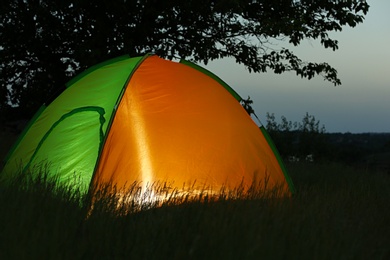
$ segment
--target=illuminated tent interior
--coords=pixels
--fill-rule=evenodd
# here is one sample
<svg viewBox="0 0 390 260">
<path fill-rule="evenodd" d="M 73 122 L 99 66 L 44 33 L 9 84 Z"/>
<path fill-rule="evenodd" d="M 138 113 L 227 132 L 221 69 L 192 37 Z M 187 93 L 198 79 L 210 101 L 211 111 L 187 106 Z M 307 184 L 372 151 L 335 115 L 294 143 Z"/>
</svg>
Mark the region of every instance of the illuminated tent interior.
<svg viewBox="0 0 390 260">
<path fill-rule="evenodd" d="M 118 188 L 124 188 L 136 181 L 144 185 L 157 182 L 166 183 L 172 188 L 181 189 L 186 185 L 191 185 L 195 190 L 207 187 L 217 191 L 223 187 L 232 188 L 242 185 L 249 187 L 252 183 L 266 178 L 270 189 L 280 184 L 289 194 L 294 191 L 293 185 L 285 170 L 276 150 L 264 128 L 257 125 L 240 104 L 241 98 L 234 90 L 212 73 L 188 61 L 175 62 L 166 60 L 154 55 L 133 58 L 122 56 L 94 66 L 79 75 L 69 82 L 65 91 L 46 107 L 42 107 L 23 132 L 6 159 L 1 175 L 3 179 L 9 179 L 19 172 L 26 174 L 36 174 L 34 168 L 44 166 L 50 176 L 58 179 L 59 184 L 72 185 L 85 194 L 92 187 L 97 187 L 102 184 L 114 185 Z"/>
</svg>

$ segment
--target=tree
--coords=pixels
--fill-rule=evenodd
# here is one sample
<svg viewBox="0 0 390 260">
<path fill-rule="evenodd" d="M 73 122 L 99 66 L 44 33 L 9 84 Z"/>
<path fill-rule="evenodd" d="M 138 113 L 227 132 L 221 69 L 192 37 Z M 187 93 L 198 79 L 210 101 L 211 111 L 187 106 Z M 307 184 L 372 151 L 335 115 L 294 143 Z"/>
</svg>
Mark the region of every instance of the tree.
<svg viewBox="0 0 390 260">
<path fill-rule="evenodd" d="M 306 113 L 301 122 L 296 122 L 288 121 L 286 117 L 281 116 L 281 123 L 277 123 L 274 114 L 266 113 L 266 125 L 265 127 L 273 139 L 282 156 L 286 157 L 292 155 L 304 158 L 309 154 L 313 155 L 317 159 L 328 157 L 329 144 L 328 146 L 327 142 L 325 125 L 320 126 L 320 121 L 316 120 L 315 116 Z"/>
<path fill-rule="evenodd" d="M 317 121 L 315 117 L 306 113 L 302 120 L 302 123 L 298 123 L 298 128 L 300 133 L 299 144 L 300 142 L 299 153 L 302 155 L 314 154 L 317 158 L 325 155 L 327 151 L 326 147 L 325 149 L 326 143 L 325 132 L 326 132 L 324 124 L 320 128 L 320 120 Z"/>
<path fill-rule="evenodd" d="M 266 113 L 266 125 L 265 127 L 275 143 L 279 151 L 282 156 L 297 155 L 297 150 L 294 146 L 294 141 L 296 138 L 296 134 L 298 127 L 298 123 L 296 122 L 292 123 L 290 120 L 289 122 L 285 116 L 281 116 L 281 123 L 276 123 L 276 119 L 274 114 Z"/>
<path fill-rule="evenodd" d="M 1 35 L 0 52 L 1 64 L 0 109 L 4 112 L 10 104 L 17 105 L 30 115 L 39 105 L 59 91 L 71 77 L 90 66 L 109 58 L 125 54 L 136 56 L 151 52 L 170 59 L 181 58 L 207 63 L 212 60 L 231 56 L 251 72 L 264 72 L 270 70 L 276 73 L 295 71 L 298 76 L 310 79 L 316 75 L 321 75 L 327 80 L 336 85 L 341 84 L 336 70 L 328 64 L 303 61 L 288 49 L 276 47 L 275 43 L 283 39 L 294 45 L 299 45 L 303 39 L 319 39 L 323 47 L 335 50 L 339 47 L 337 40 L 331 39 L 328 33 L 332 31 L 341 31 L 343 26 L 353 27 L 362 22 L 370 6 L 365 1 L 357 0 L 227 0 L 120 0 L 102 1 L 72 0 L 55 1 L 41 0 L 5 0 L 0 3 L 0 17 Z"/>
</svg>

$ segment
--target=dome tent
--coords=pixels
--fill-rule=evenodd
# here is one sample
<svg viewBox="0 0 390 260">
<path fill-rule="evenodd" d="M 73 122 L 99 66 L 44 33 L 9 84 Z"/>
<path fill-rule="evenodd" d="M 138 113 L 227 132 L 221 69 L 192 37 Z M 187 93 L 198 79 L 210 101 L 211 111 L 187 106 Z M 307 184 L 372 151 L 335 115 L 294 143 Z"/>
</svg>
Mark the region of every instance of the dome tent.
<svg viewBox="0 0 390 260">
<path fill-rule="evenodd" d="M 7 158 L 0 177 L 8 179 L 21 171 L 27 174 L 35 174 L 33 168 L 44 163 L 50 178 L 56 176 L 59 184 L 68 185 L 76 181 L 78 190 L 85 194 L 92 187 L 108 184 L 121 188 L 135 182 L 146 184 L 158 182 L 169 183 L 170 187 L 180 189 L 184 184 L 197 183 L 195 188 L 208 187 L 217 191 L 222 187 L 233 188 L 241 184 L 248 187 L 255 181 L 267 178 L 269 189 L 279 184 L 288 192 L 293 191 L 292 182 L 284 169 L 283 165 L 264 128 L 259 128 L 241 105 L 239 95 L 218 77 L 206 70 L 192 63 L 186 61 L 176 62 L 165 60 L 154 55 L 133 58 L 122 56 L 93 66 L 70 81 L 64 91 L 49 105 L 40 109 L 20 137 Z"/>
</svg>

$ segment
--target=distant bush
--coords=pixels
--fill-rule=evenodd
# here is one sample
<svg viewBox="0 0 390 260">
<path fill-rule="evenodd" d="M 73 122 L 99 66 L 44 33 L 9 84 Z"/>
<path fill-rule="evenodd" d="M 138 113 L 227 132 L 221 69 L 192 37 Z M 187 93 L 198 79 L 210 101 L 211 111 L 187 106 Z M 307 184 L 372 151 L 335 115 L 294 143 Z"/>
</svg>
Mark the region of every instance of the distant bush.
<svg viewBox="0 0 390 260">
<path fill-rule="evenodd" d="M 331 161 L 344 163 L 372 170 L 378 169 L 389 172 L 390 166 L 390 133 L 360 133 L 356 134 L 350 133 L 327 133 L 324 125 L 312 115 L 306 113 L 301 122 L 294 122 L 287 120 L 286 116 L 281 116 L 280 122 L 277 122 L 274 114 L 266 113 L 266 128 L 272 138 L 282 157 L 287 161 Z"/>
<path fill-rule="evenodd" d="M 329 148 L 327 143 L 326 130 L 324 125 L 320 125 L 320 121 L 316 120 L 315 116 L 306 113 L 301 122 L 294 122 L 287 120 L 286 116 L 281 116 L 281 123 L 277 122 L 274 114 L 266 113 L 266 128 L 273 139 L 282 157 L 288 158 L 290 156 L 303 159 L 308 158 L 306 157 L 319 159 L 327 157 L 329 152 Z"/>
</svg>

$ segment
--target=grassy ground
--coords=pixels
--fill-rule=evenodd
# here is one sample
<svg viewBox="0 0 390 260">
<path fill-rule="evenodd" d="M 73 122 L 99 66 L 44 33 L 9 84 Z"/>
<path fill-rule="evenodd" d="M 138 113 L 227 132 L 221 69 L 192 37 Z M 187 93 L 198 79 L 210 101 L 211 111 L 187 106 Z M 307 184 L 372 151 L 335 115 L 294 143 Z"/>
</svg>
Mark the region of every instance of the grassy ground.
<svg viewBox="0 0 390 260">
<path fill-rule="evenodd" d="M 231 259 L 390 259 L 390 176 L 382 173 L 372 173 L 337 164 L 295 164 L 287 165 L 298 192 L 293 198 L 280 199 L 260 198 L 245 200 L 224 200 L 202 203 L 196 202 L 173 206 L 153 207 L 149 209 L 120 216 L 114 214 L 105 207 L 97 206 L 87 219 L 87 209 L 80 207 L 78 199 L 63 191 L 57 191 L 48 184 L 36 185 L 29 189 L 20 190 L 15 187 L 0 187 L 0 259 L 220 259 L 224 258 Z"/>
</svg>

